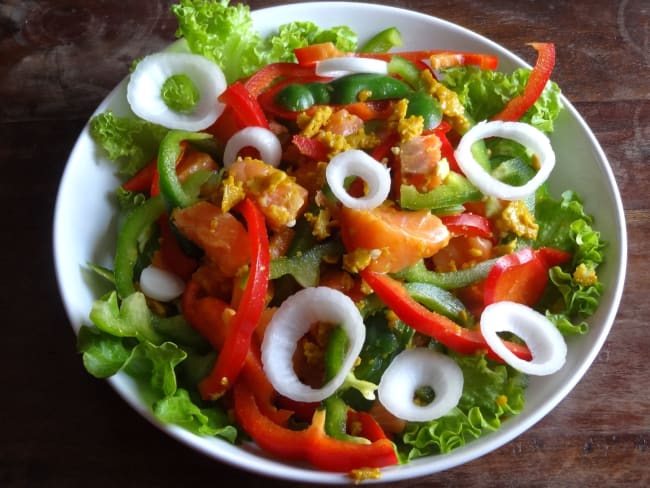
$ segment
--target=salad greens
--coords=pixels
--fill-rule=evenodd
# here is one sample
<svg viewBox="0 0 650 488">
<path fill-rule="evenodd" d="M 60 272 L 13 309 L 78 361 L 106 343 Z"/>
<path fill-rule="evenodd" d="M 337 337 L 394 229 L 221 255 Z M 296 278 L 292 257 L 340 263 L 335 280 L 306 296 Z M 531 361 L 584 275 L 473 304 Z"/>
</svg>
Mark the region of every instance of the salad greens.
<svg viewBox="0 0 650 488">
<path fill-rule="evenodd" d="M 243 4 L 230 5 L 229 0 L 213 2 L 202 0 L 183 0 L 171 7 L 178 21 L 177 36 L 184 38 L 193 53 L 202 55 L 218 64 L 226 76 L 226 80 L 230 83 L 251 74 L 269 63 L 283 61 L 295 62 L 293 49 L 311 44 L 323 42 L 332 42 L 343 51 L 355 51 L 357 46 L 357 35 L 349 28 L 344 26 L 322 29 L 311 22 L 293 22 L 280 26 L 276 32 L 266 37 L 262 36 L 254 27 L 249 7 Z"/>
<path fill-rule="evenodd" d="M 147 218 L 130 226 L 127 275 L 89 264 L 96 273 L 117 285 L 122 297 L 115 290 L 96 300 L 89 315 L 92 326 L 81 327 L 77 343 L 87 370 L 96 378 L 107 378 L 123 370 L 141 384 L 153 411 L 162 422 L 179 425 L 199 435 L 217 436 L 236 444 L 248 435 L 221 404 L 202 399 L 196 385 L 210 373 L 217 357 L 211 338 L 197 332 L 178 305 L 152 303 L 132 282 L 142 268 L 153 261 L 162 230 L 155 223 L 163 212 L 163 197 L 148 198 L 149 186 L 134 190 L 116 189 L 122 213 L 136 214 L 154 206 Z M 549 281 L 535 309 L 546 316 L 564 336 L 588 333 L 587 318 L 596 310 L 603 287 L 595 272 L 605 258 L 605 246 L 576 192 L 566 191 L 556 200 L 544 184 L 525 204 L 538 226 L 535 240 L 506 230 L 495 244 L 514 251 L 524 248 L 552 248 L 571 255 L 570 262 L 549 266 Z M 177 35 L 185 40 L 192 53 L 201 55 L 221 66 L 229 85 L 274 62 L 295 62 L 294 49 L 330 41 L 343 53 L 357 50 L 357 34 L 344 25 L 325 30 L 310 22 L 290 22 L 265 37 L 254 29 L 249 8 L 242 4 L 230 5 L 228 1 L 181 0 L 171 8 L 178 21 Z M 436 454 L 444 454 L 498 428 L 508 418 L 521 412 L 525 404 L 526 375 L 481 353 L 459 354 L 432 339 L 425 347 L 450 355 L 460 367 L 465 380 L 458 405 L 445 416 L 426 422 L 406 422 L 403 430 L 392 437 L 400 462 Z M 133 177 L 158 155 L 159 147 L 170 130 L 135 117 L 118 117 L 109 110 L 94 117 L 89 125 L 93 139 L 117 165 L 118 174 Z M 384 371 L 399 352 L 422 342 L 422 335 L 391 314 L 375 294 L 359 302 L 367 332 L 353 379 L 366 387 L 378 384 Z M 465 65 L 442 69 L 441 83 L 457 95 L 470 120 L 489 120 L 525 89 L 531 70 L 519 69 L 510 74 Z M 275 284 L 275 300 L 280 302 L 296 289 L 320 284 L 323 265 L 341 258 L 345 250 L 340 238 L 317 239 L 303 216 L 297 221 L 297 233 L 284 254 L 270 261 L 270 278 Z M 497 260 L 492 258 L 467 269 L 442 272 L 429 270 L 422 261 L 391 275 L 408 282 L 405 289 L 430 309 L 439 310 L 465 327 L 477 320 L 456 295 L 457 290 L 484 281 Z M 423 209 L 442 215 L 484 202 L 486 217 L 500 203 L 485 197 L 469 181 L 454 171 L 445 183 L 427 192 L 404 185 L 400 206 L 416 211 Z M 516 186 L 524 183 L 534 174 L 535 157 L 521 145 L 509 140 L 495 138 L 487 142 L 486 165 L 495 177 Z M 554 130 L 554 123 L 562 109 L 559 86 L 551 81 L 521 120 L 548 134 Z M 196 102 L 196 93 L 183 78 L 165 89 L 166 104 L 184 110 Z M 344 403 L 364 413 L 374 404 L 353 388 L 340 390 L 332 404 Z M 245 283 L 248 271 L 237 278 Z"/>
</svg>

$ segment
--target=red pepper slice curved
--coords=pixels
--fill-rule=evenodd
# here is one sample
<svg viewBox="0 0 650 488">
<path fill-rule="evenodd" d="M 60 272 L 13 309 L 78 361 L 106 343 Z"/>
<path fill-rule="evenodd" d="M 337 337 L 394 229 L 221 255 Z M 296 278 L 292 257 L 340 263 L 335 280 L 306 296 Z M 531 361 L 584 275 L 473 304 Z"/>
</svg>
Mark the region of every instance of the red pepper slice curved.
<svg viewBox="0 0 650 488">
<path fill-rule="evenodd" d="M 300 135 L 294 135 L 292 138 L 292 142 L 298 149 L 301 154 L 310 158 L 316 161 L 327 161 L 328 159 L 329 148 L 322 142 L 320 140 Z"/>
<path fill-rule="evenodd" d="M 442 216 L 441 221 L 448 229 L 453 234 L 466 236 L 470 237 L 475 236 L 484 237 L 489 239 L 493 238 L 493 234 L 489 220 L 484 216 L 472 213 L 461 213 L 461 214 Z"/>
<path fill-rule="evenodd" d="M 204 399 L 214 400 L 218 398 L 233 385 L 243 366 L 250 348 L 251 340 L 264 308 L 269 281 L 270 260 L 268 239 L 264 216 L 255 204 L 248 198 L 240 203 L 237 207 L 243 215 L 248 227 L 248 238 L 251 251 L 251 264 L 249 274 L 239 307 L 231 322 L 230 329 L 211 374 L 199 384 L 199 391 Z"/>
<path fill-rule="evenodd" d="M 548 281 L 548 271 L 549 267 L 540 253 L 530 248 L 523 248 L 513 253 L 502 256 L 495 262 L 486 279 L 484 290 L 484 306 L 500 301 L 512 301 L 530 306 L 534 305 L 540 298 L 543 293 Z"/>
<path fill-rule="evenodd" d="M 142 192 L 149 191 L 152 182 L 157 170 L 157 161 L 155 157 L 154 159 L 141 169 L 126 182 L 122 186 L 123 189 L 133 192 Z"/>
<path fill-rule="evenodd" d="M 414 300 L 401 283 L 388 275 L 375 272 L 365 269 L 360 272 L 361 276 L 383 302 L 404 322 L 415 330 L 435 339 L 443 345 L 456 352 L 468 355 L 486 350 L 488 356 L 495 360 L 502 361 L 488 346 L 479 330 L 465 328 L 446 317 L 428 309 Z M 508 348 L 520 358 L 529 360 L 532 356 L 528 348 L 524 345 L 504 341 Z"/>
<path fill-rule="evenodd" d="M 257 100 L 245 86 L 242 82 L 238 81 L 229 86 L 219 97 L 219 101 L 232 108 L 235 117 L 241 129 L 242 128 L 252 126 L 268 128 L 268 121 Z"/>
<path fill-rule="evenodd" d="M 529 43 L 538 53 L 538 58 L 522 94 L 510 100 L 503 109 L 503 110 L 494 116 L 491 120 L 512 121 L 518 121 L 537 100 L 541 94 L 550 78 L 555 62 L 555 47 L 553 43 Z"/>
<path fill-rule="evenodd" d="M 187 285 L 182 298 L 182 304 L 183 314 L 188 321 L 212 346 L 216 350 L 222 350 L 226 337 L 230 330 L 231 322 L 226 321 L 229 309 L 227 303 L 213 296 L 201 296 L 201 285 L 192 279 Z M 246 355 L 245 363 L 242 368 L 240 381 L 244 380 L 255 393 L 255 397 L 264 415 L 279 425 L 285 425 L 287 421 L 293 414 L 293 410 L 279 409 L 274 405 L 274 401 L 278 395 L 264 373 L 258 350 L 252 344 Z"/>
<path fill-rule="evenodd" d="M 245 81 L 244 85 L 249 92 L 253 97 L 257 97 L 272 85 L 276 80 L 281 79 L 308 78 L 315 77 L 315 72 L 313 67 L 306 67 L 299 64 L 287 62 L 278 62 L 266 66 L 258 71 Z"/>
<path fill-rule="evenodd" d="M 237 420 L 244 429 L 259 446 L 273 454 L 287 459 L 308 461 L 320 469 L 337 472 L 348 472 L 354 469 L 367 468 L 378 468 L 398 463 L 393 443 L 385 437 L 368 444 L 361 444 L 343 441 L 327 436 L 324 430 L 325 410 L 317 410 L 314 414 L 311 425 L 307 429 L 298 431 L 285 428 L 274 423 L 260 412 L 253 393 L 245 382 L 238 382 L 233 389 L 234 410 Z"/>
</svg>

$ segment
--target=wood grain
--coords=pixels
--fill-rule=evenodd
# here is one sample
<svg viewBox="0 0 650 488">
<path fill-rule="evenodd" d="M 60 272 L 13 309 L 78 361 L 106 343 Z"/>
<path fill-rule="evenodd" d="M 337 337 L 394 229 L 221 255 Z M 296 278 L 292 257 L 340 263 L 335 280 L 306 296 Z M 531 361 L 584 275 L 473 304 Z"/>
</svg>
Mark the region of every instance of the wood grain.
<svg viewBox="0 0 650 488">
<path fill-rule="evenodd" d="M 169 11 L 170 1 L 1 0 L 0 9 L 0 194 L 5 221 L 2 230 L 4 252 L 0 255 L 2 310 L 2 363 L 0 403 L 0 486 L 258 486 L 308 486 L 264 478 L 217 463 L 165 436 L 133 412 L 105 383 L 93 379 L 84 371 L 56 288 L 51 251 L 52 217 L 58 182 L 68 155 L 82 126 L 98 104 L 127 72 L 132 60 L 165 45 L 174 38 L 175 22 Z M 649 328 L 650 224 L 650 6 L 646 0 L 546 0 L 381 1 L 435 15 L 485 35 L 533 63 L 534 57 L 528 41 L 551 40 L 557 44 L 558 60 L 554 77 L 595 133 L 609 159 L 623 197 L 629 235 L 629 269 L 621 309 L 605 345 L 585 377 L 558 407 L 529 431 L 493 453 L 461 467 L 420 479 L 394 484 L 399 487 L 500 486 L 647 486 L 650 482 L 650 337 Z M 278 4 L 275 0 L 250 1 L 253 8 Z"/>
</svg>

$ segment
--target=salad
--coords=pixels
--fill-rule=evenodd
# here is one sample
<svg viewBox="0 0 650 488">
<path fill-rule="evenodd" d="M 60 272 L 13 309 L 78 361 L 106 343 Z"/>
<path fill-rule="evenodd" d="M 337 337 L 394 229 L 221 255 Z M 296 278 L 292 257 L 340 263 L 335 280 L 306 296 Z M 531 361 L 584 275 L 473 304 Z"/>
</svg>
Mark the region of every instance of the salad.
<svg viewBox="0 0 650 488">
<path fill-rule="evenodd" d="M 552 43 L 532 43 L 538 57 L 534 68 L 500 73 L 495 55 L 442 50 L 409 51 L 396 27 L 385 26 L 362 45 L 350 27 L 322 28 L 310 22 L 290 22 L 266 38 L 255 31 L 248 7 L 221 1 L 184 0 L 173 6 L 180 40 L 170 49 L 135 61 L 128 81 L 127 99 L 133 115 L 119 116 L 108 110 L 93 117 L 89 131 L 124 179 L 114 194 L 120 225 L 111 269 L 89 263 L 89 267 L 107 281 L 111 290 L 95 301 L 77 340 L 87 370 L 99 379 L 123 372 L 137 380 L 156 417 L 202 436 L 216 436 L 234 444 L 250 440 L 282 460 L 307 462 L 319 469 L 349 473 L 355 480 L 380 476 L 380 468 L 431 455 L 442 455 L 496 429 L 524 408 L 527 379 L 532 375 L 551 375 L 564 367 L 568 336 L 588 333 L 587 319 L 596 309 L 602 289 L 597 272 L 606 248 L 577 194 L 568 188 L 556 199 L 546 181 L 558 161 L 547 136 L 562 108 L 559 87 L 550 80 L 556 54 Z"/>
</svg>

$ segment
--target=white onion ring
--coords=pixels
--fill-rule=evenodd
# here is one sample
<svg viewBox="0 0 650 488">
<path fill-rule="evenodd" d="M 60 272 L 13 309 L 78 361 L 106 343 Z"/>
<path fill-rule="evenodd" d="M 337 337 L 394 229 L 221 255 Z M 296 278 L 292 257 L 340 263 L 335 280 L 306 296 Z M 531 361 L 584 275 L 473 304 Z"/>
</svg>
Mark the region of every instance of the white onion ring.
<svg viewBox="0 0 650 488">
<path fill-rule="evenodd" d="M 246 147 L 253 147 L 259 151 L 261 160 L 270 166 L 277 167 L 281 161 L 282 153 L 282 149 L 280 141 L 274 133 L 268 129 L 261 127 L 246 127 L 233 135 L 226 144 L 223 159 L 223 164 L 225 168 L 230 167 L 237 159 L 238 154 L 240 150 Z"/>
<path fill-rule="evenodd" d="M 378 389 L 378 396 L 381 403 L 390 413 L 403 420 L 415 422 L 426 422 L 443 416 L 456 406 L 462 395 L 464 380 L 462 370 L 454 360 L 443 354 L 423 347 L 404 350 L 395 357 L 383 374 Z M 413 400 L 416 389 L 423 386 L 429 386 L 435 391 L 435 399 L 427 405 L 418 405 Z"/>
<path fill-rule="evenodd" d="M 390 191 L 391 181 L 389 169 L 362 150 L 348 150 L 334 156 L 328 164 L 326 170 L 326 180 L 331 190 L 344 206 L 354 209 L 373 209 L 385 201 Z M 368 194 L 358 198 L 349 195 L 344 185 L 347 177 L 356 176 L 364 180 L 368 189 Z"/>
<path fill-rule="evenodd" d="M 484 121 L 475 125 L 462 137 L 454 154 L 455 158 L 466 177 L 484 194 L 506 200 L 521 200 L 534 193 L 548 178 L 555 164 L 555 154 L 547 137 L 543 132 L 528 124 L 519 122 Z M 535 176 L 522 186 L 513 186 L 502 182 L 492 176 L 476 161 L 471 152 L 471 147 L 475 142 L 489 137 L 500 137 L 513 140 L 521 144 L 535 153 L 539 159 L 540 167 Z"/>
<path fill-rule="evenodd" d="M 212 125 L 223 111 L 224 107 L 217 99 L 227 86 L 224 74 L 216 64 L 201 56 L 193 54 L 164 52 L 147 56 L 139 62 L 131 75 L 127 88 L 127 100 L 133 112 L 142 119 L 173 129 L 192 131 L 200 131 Z M 161 89 L 167 78 L 177 74 L 186 74 L 196 86 L 200 95 L 199 103 L 190 114 L 179 113 L 169 108 L 161 97 Z"/>
<path fill-rule="evenodd" d="M 352 300 L 343 293 L 328 287 L 314 287 L 303 289 L 286 299 L 275 313 L 264 334 L 261 348 L 263 367 L 266 375 L 275 389 L 282 395 L 297 401 L 310 402 L 318 402 L 332 395 L 344 382 L 349 371 L 351 371 L 365 341 L 365 328 L 360 312 Z M 317 322 L 322 322 L 339 325 L 345 330 L 349 343 L 341 367 L 334 377 L 320 388 L 316 389 L 301 382 L 293 368 L 293 357 L 299 339 Z"/>
<path fill-rule="evenodd" d="M 482 334 L 490 348 L 506 363 L 524 373 L 539 376 L 552 374 L 559 370 L 566 362 L 567 346 L 563 337 L 553 323 L 548 320 L 545 316 L 525 305 L 514 302 L 503 301 L 494 303 L 486 307 L 481 315 L 480 324 Z M 506 347 L 497 332 L 510 332 L 524 340 L 532 355 L 532 361 L 520 359 Z"/>
<path fill-rule="evenodd" d="M 168 271 L 152 266 L 148 266 L 142 270 L 139 283 L 141 291 L 148 297 L 163 302 L 167 302 L 179 297 L 183 292 L 185 288 L 185 282 L 177 275 Z"/>
<path fill-rule="evenodd" d="M 354 73 L 363 73 L 388 74 L 388 63 L 382 60 L 367 58 L 360 58 L 348 56 L 340 57 L 328 58 L 320 61 L 316 64 L 315 73 L 317 76 L 328 77 L 338 77 Z"/>
</svg>

